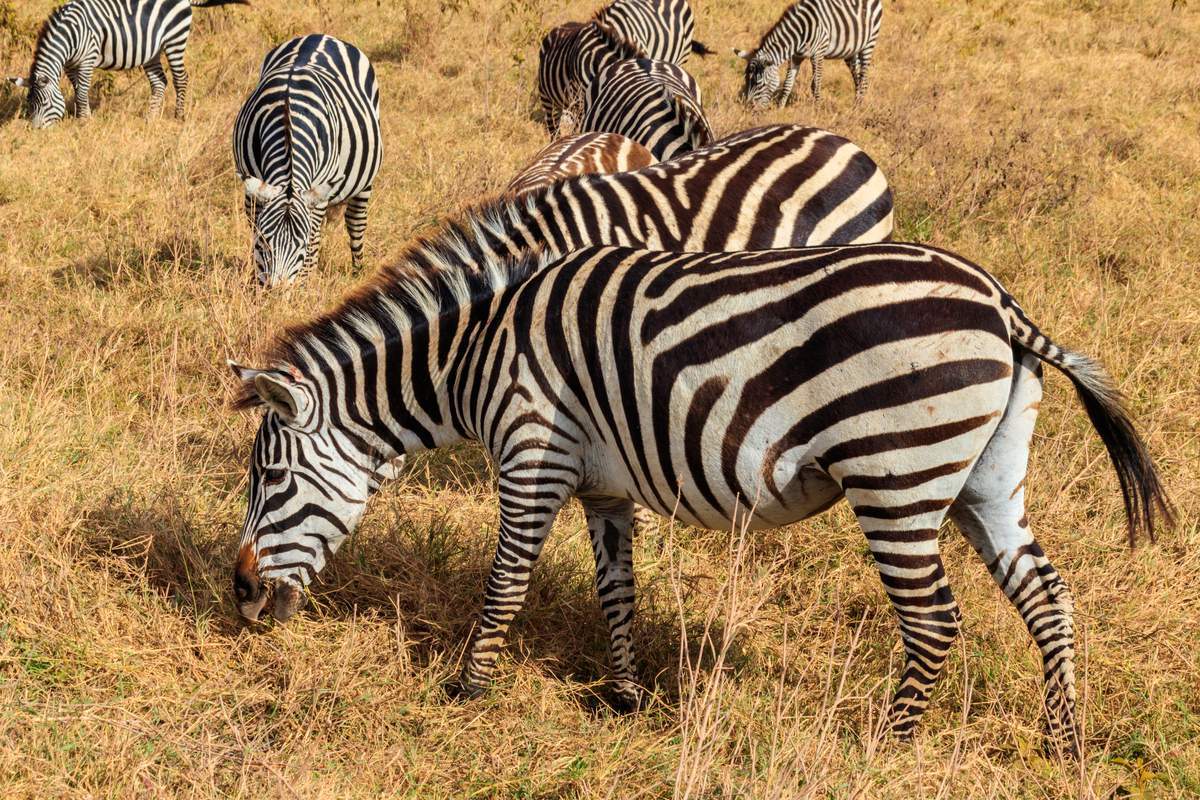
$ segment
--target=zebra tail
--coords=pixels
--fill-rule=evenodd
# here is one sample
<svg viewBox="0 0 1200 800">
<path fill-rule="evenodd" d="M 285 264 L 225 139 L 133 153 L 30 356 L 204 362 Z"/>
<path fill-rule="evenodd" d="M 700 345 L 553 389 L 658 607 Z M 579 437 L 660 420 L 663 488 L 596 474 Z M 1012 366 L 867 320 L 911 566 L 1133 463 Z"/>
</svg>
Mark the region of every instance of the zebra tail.
<svg viewBox="0 0 1200 800">
<path fill-rule="evenodd" d="M 191 6 L 195 8 L 216 7 L 226 5 L 231 5 L 235 4 L 242 5 L 250 5 L 249 0 L 189 0 Z"/>
<path fill-rule="evenodd" d="M 690 44 L 690 48 L 691 52 L 702 57 L 717 53 L 699 41 L 693 40 Z"/>
<path fill-rule="evenodd" d="M 1106 447 L 1120 484 L 1128 526 L 1130 548 L 1134 547 L 1138 532 L 1145 532 L 1151 541 L 1155 541 L 1155 515 L 1169 528 L 1174 522 L 1172 505 L 1146 444 L 1136 430 L 1125 404 L 1125 398 L 1101 364 L 1089 357 L 1060 347 L 1042 333 L 1015 304 L 1010 309 L 1014 343 L 1064 373 L 1073 384 L 1095 429 Z"/>
</svg>

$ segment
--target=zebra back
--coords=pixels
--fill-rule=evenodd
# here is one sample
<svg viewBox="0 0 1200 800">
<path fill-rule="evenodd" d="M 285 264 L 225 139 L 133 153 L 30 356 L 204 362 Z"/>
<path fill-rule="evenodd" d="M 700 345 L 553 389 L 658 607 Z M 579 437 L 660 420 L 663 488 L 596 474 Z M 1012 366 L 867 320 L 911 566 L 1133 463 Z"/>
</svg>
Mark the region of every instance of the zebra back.
<svg viewBox="0 0 1200 800">
<path fill-rule="evenodd" d="M 648 58 L 683 65 L 692 49 L 694 28 L 694 15 L 687 0 L 615 0 L 596 12 L 593 19 L 607 25 L 624 38 L 640 45 Z"/>
<path fill-rule="evenodd" d="M 650 150 L 658 160 L 663 161 L 706 145 L 715 138 L 701 107 L 700 89 L 694 78 L 682 68 L 669 62 L 644 59 L 617 62 L 601 72 L 590 86 L 584 108 L 582 127 L 583 131 L 617 133 L 635 140 Z"/>
<path fill-rule="evenodd" d="M 811 57 L 819 53 L 830 59 L 844 59 L 873 47 L 881 26 L 882 14 L 882 0 L 799 0 L 784 11 L 779 20 L 763 36 L 755 52 L 756 57 L 767 65 L 779 65 L 790 59 Z"/>
<path fill-rule="evenodd" d="M 648 149 L 627 137 L 610 133 L 586 133 L 557 140 L 541 150 L 529 165 L 514 177 L 505 190 L 506 195 L 515 197 L 548 185 L 562 179 L 584 174 L 625 172 L 638 169 L 658 162 Z"/>
</svg>

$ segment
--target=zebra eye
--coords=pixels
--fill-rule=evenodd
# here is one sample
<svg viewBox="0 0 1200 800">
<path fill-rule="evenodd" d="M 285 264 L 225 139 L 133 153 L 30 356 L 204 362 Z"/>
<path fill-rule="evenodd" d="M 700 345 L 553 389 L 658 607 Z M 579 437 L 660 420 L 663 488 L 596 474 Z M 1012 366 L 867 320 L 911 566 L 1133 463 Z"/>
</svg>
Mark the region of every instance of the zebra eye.
<svg viewBox="0 0 1200 800">
<path fill-rule="evenodd" d="M 281 469 L 268 468 L 263 470 L 263 481 L 264 485 L 275 485 L 281 483 L 286 480 L 287 474 L 285 470 Z"/>
</svg>

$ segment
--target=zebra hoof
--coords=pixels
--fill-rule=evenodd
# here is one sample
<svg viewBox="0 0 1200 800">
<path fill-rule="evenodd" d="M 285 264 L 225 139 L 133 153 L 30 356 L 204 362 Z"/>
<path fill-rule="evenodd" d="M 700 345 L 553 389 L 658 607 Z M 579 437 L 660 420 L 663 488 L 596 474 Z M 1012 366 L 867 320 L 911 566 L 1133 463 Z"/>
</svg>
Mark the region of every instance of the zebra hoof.
<svg viewBox="0 0 1200 800">
<path fill-rule="evenodd" d="M 643 695 L 638 689 L 626 689 L 614 689 L 609 704 L 614 713 L 621 715 L 633 714 L 641 710 L 643 703 Z"/>
<path fill-rule="evenodd" d="M 1060 758 L 1070 761 L 1078 761 L 1080 757 L 1079 738 L 1074 732 L 1069 733 L 1064 731 L 1046 730 L 1043 735 L 1041 751 L 1043 756 L 1049 759 Z"/>
<path fill-rule="evenodd" d="M 443 688 L 445 693 L 450 700 L 457 702 L 465 702 L 478 699 L 484 695 L 487 691 L 487 687 L 471 684 L 462 679 L 453 679 L 445 684 Z"/>
</svg>

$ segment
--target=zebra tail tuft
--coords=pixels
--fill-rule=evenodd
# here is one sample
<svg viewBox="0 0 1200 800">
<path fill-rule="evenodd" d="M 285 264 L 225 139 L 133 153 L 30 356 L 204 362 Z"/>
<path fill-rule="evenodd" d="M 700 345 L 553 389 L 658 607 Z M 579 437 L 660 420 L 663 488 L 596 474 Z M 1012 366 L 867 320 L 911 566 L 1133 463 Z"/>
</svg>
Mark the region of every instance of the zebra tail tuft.
<svg viewBox="0 0 1200 800">
<path fill-rule="evenodd" d="M 1043 361 L 1064 373 L 1073 384 L 1095 429 L 1105 445 L 1120 484 L 1128 526 L 1130 548 L 1134 546 L 1139 532 L 1144 532 L 1153 543 L 1155 539 L 1155 516 L 1168 528 L 1175 520 L 1171 502 L 1145 442 L 1136 430 L 1126 407 L 1125 398 L 1102 366 L 1092 358 L 1060 347 L 1042 333 L 1014 306 L 1012 310 L 1014 342 Z"/>
<path fill-rule="evenodd" d="M 717 51 L 711 49 L 699 41 L 693 40 L 690 44 L 690 48 L 691 52 L 702 57 L 715 54 Z"/>
</svg>

